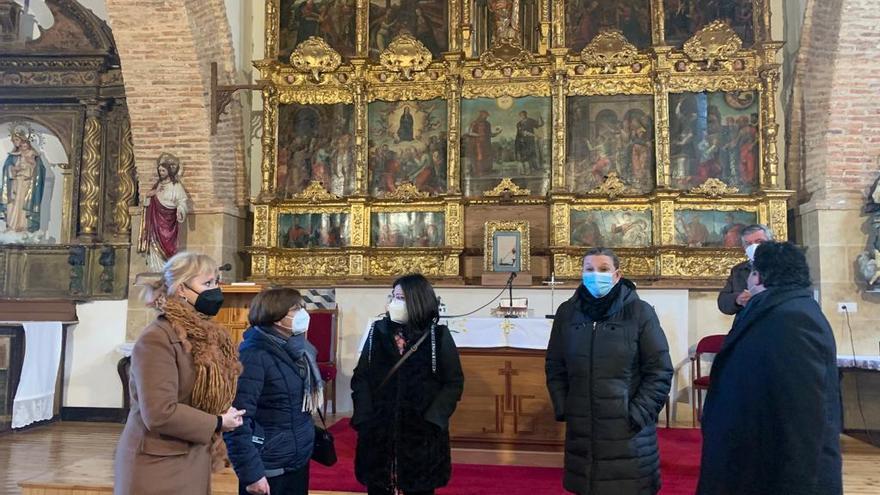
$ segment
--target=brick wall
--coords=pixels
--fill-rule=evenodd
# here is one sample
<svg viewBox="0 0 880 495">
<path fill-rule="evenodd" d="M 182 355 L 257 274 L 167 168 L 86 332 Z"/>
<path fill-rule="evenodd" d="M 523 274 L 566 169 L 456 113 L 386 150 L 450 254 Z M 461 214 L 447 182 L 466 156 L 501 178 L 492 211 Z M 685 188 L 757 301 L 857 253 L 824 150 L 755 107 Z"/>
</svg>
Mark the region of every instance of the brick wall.
<svg viewBox="0 0 880 495">
<path fill-rule="evenodd" d="M 155 160 L 161 152 L 168 151 L 180 157 L 184 172 L 183 181 L 192 199 L 195 212 L 215 211 L 246 204 L 246 186 L 243 165 L 243 134 L 239 104 L 231 104 L 227 113 L 222 119 L 216 135 L 210 137 L 210 62 L 215 61 L 219 63 L 220 83 L 232 83 L 224 75 L 234 73 L 234 57 L 231 34 L 223 0 L 115 0 L 108 3 L 108 14 L 120 54 L 130 114 L 141 195 L 155 182 Z"/>
<path fill-rule="evenodd" d="M 877 175 L 880 150 L 880 64 L 876 56 L 880 45 L 880 12 L 876 0 L 809 0 L 797 61 L 795 87 L 792 96 L 788 168 L 790 177 L 799 177 L 798 182 L 788 184 L 805 192 L 815 200 L 831 200 L 865 193 Z"/>
<path fill-rule="evenodd" d="M 824 312 L 834 328 L 840 353 L 877 354 L 877 329 L 880 322 L 880 294 L 868 292 L 855 258 L 866 249 L 871 232 L 870 219 L 863 211 L 866 194 L 880 172 L 880 61 L 877 56 L 880 45 L 880 11 L 876 0 L 806 0 L 806 11 L 796 61 L 794 84 L 789 104 L 786 170 L 789 188 L 799 191 L 795 205 L 797 241 L 805 246 L 813 280 Z M 858 312 L 848 317 L 837 312 L 837 305 L 842 302 L 858 303 Z"/>
</svg>

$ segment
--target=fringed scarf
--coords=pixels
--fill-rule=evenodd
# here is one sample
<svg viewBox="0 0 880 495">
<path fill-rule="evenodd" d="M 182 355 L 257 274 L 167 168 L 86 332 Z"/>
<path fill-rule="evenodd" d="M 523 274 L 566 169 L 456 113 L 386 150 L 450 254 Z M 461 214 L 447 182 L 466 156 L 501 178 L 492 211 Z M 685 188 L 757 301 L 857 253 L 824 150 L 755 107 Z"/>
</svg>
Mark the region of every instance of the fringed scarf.
<svg viewBox="0 0 880 495">
<path fill-rule="evenodd" d="M 192 393 L 192 406 L 210 414 L 221 415 L 228 410 L 234 400 L 237 384 L 237 379 L 242 370 L 237 351 L 226 329 L 222 326 L 210 320 L 209 316 L 199 313 L 190 305 L 174 297 L 169 297 L 160 303 L 158 307 L 182 341 L 183 349 L 192 355 L 195 371 L 195 381 Z M 212 467 L 216 470 L 226 466 L 226 448 L 220 433 L 215 433 L 212 439 Z"/>
<path fill-rule="evenodd" d="M 303 412 L 314 413 L 323 403 L 323 391 L 324 385 L 316 359 L 317 350 L 306 338 L 304 333 L 291 336 L 286 338 L 281 336 L 272 328 L 256 327 L 291 357 L 303 378 Z"/>
</svg>

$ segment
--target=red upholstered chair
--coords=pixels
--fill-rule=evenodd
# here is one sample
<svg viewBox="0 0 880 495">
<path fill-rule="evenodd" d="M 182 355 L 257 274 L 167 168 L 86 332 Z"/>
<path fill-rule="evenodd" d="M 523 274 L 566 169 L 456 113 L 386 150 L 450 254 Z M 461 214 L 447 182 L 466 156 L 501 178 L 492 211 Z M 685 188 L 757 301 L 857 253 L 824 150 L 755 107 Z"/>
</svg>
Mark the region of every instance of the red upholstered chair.
<svg viewBox="0 0 880 495">
<path fill-rule="evenodd" d="M 710 383 L 710 375 L 702 376 L 701 365 L 701 356 L 704 354 L 717 354 L 721 349 L 726 335 L 710 335 L 700 339 L 696 347 L 694 354 L 691 358 L 692 394 L 692 411 L 693 417 L 692 424 L 696 427 L 696 423 L 701 416 L 702 408 L 702 390 L 708 390 Z"/>
<path fill-rule="evenodd" d="M 322 378 L 326 384 L 324 394 L 324 410 L 326 410 L 328 400 L 332 401 L 332 413 L 336 414 L 336 378 L 337 372 L 336 361 L 337 339 L 337 309 L 328 310 L 318 309 L 309 311 L 310 321 L 307 338 L 317 348 L 317 362 Z"/>
</svg>

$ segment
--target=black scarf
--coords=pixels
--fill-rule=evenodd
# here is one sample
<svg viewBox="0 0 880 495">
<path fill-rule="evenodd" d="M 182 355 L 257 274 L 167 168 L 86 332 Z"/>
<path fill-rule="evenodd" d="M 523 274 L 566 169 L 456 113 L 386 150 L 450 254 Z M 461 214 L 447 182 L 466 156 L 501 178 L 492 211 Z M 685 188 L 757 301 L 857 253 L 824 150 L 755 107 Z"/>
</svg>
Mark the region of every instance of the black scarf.
<svg viewBox="0 0 880 495">
<path fill-rule="evenodd" d="M 622 285 L 621 280 L 614 286 L 609 293 L 600 298 L 596 298 L 588 291 L 584 285 L 580 285 L 577 290 L 582 310 L 592 321 L 604 321 L 610 316 L 608 312 L 620 294 Z"/>
</svg>

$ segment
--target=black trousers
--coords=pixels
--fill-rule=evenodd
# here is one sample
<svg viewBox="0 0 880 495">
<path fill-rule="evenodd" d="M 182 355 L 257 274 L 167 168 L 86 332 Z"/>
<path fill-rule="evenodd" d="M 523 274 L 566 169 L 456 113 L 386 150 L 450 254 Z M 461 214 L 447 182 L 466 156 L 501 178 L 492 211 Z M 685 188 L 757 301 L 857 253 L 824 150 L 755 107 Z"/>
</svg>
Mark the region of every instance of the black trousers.
<svg viewBox="0 0 880 495">
<path fill-rule="evenodd" d="M 395 495 L 393 492 L 384 488 L 368 487 L 368 495 Z M 427 491 L 404 491 L 403 494 L 406 495 L 434 495 L 435 491 L 433 490 L 429 490 Z"/>
<path fill-rule="evenodd" d="M 267 478 L 271 495 L 308 495 L 309 477 L 309 463 L 306 463 L 304 467 L 296 471 L 285 472 L 283 475 Z M 239 484 L 239 495 L 250 495 L 246 489 L 246 485 Z"/>
</svg>

